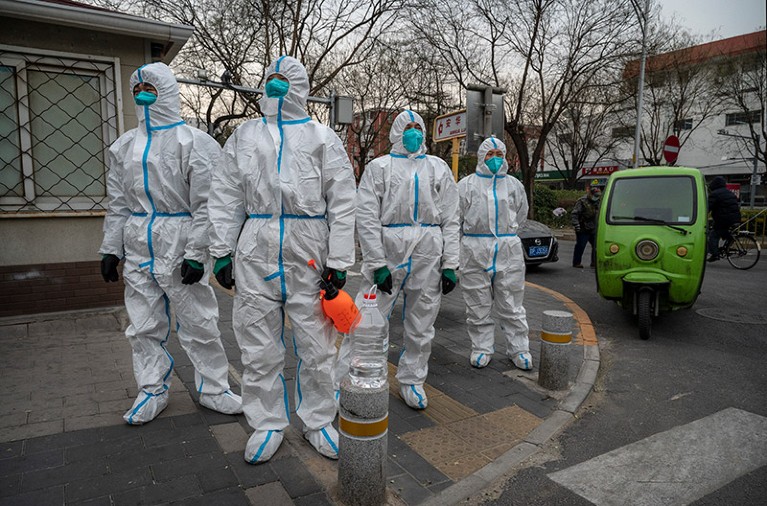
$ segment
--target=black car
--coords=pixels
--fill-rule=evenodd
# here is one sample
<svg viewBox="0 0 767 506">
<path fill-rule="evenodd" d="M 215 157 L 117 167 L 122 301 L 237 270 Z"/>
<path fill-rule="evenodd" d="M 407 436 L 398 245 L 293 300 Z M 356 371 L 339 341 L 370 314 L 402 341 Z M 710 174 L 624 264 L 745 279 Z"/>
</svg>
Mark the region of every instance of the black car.
<svg viewBox="0 0 767 506">
<path fill-rule="evenodd" d="M 558 243 L 550 228 L 542 223 L 534 220 L 527 220 L 525 224 L 518 230 L 518 235 L 521 239 L 526 266 L 536 266 L 546 262 L 554 262 L 558 261 Z"/>
</svg>

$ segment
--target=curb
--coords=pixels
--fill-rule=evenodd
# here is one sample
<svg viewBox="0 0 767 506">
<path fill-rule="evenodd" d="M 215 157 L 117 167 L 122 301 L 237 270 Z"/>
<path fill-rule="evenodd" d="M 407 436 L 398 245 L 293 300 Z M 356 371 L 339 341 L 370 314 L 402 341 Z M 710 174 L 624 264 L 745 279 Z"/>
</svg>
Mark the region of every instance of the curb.
<svg viewBox="0 0 767 506">
<path fill-rule="evenodd" d="M 506 475 L 514 468 L 539 451 L 541 447 L 566 428 L 574 419 L 574 414 L 583 403 L 591 392 L 595 383 L 600 363 L 600 354 L 597 340 L 590 317 L 574 301 L 559 293 L 538 285 L 526 282 L 530 286 L 543 291 L 564 302 L 571 311 L 584 341 L 582 362 L 578 375 L 568 394 L 560 403 L 557 409 L 519 443 L 502 455 L 476 472 L 421 503 L 420 506 L 440 506 L 457 504 L 477 495 Z"/>
</svg>

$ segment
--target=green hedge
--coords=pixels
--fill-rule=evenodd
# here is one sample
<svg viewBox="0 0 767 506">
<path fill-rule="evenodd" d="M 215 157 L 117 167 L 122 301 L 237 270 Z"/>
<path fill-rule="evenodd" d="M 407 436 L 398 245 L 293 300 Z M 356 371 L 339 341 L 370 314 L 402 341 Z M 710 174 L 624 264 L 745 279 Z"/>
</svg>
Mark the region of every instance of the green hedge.
<svg viewBox="0 0 767 506">
<path fill-rule="evenodd" d="M 572 226 L 570 214 L 576 202 L 584 193 L 580 190 L 553 190 L 546 186 L 540 184 L 535 186 L 534 193 L 534 219 L 543 223 L 553 228 L 568 228 Z M 551 212 L 558 207 L 564 208 L 567 212 L 558 218 Z"/>
</svg>

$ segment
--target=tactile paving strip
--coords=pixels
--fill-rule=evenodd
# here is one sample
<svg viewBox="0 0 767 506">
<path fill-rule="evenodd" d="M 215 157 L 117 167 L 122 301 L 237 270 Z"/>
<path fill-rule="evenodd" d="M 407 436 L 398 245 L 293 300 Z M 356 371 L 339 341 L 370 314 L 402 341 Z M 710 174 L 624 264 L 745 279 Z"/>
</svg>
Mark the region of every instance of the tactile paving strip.
<svg viewBox="0 0 767 506">
<path fill-rule="evenodd" d="M 516 405 L 513 405 L 481 416 L 502 431 L 513 436 L 513 439 L 522 439 L 540 424 L 543 420 Z"/>
<path fill-rule="evenodd" d="M 459 480 L 471 474 L 510 449 L 522 438 L 541 423 L 541 419 L 516 406 L 512 406 L 484 415 L 476 415 L 460 420 L 405 434 L 400 438 L 435 467 L 453 480 Z M 432 409 L 431 403 L 426 413 Z"/>
</svg>

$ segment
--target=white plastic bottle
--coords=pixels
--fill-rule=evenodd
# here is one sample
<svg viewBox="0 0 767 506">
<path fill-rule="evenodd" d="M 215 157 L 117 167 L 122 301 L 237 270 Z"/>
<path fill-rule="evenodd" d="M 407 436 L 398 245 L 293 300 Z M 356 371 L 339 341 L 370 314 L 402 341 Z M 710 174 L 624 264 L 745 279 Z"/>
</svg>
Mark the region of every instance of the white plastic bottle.
<svg viewBox="0 0 767 506">
<path fill-rule="evenodd" d="M 352 385 L 363 388 L 379 388 L 387 383 L 387 374 L 388 330 L 384 319 L 378 308 L 375 288 L 369 293 L 365 293 L 362 307 L 359 312 L 359 322 L 353 329 L 350 336 L 351 342 L 351 354 L 349 374 Z"/>
</svg>

